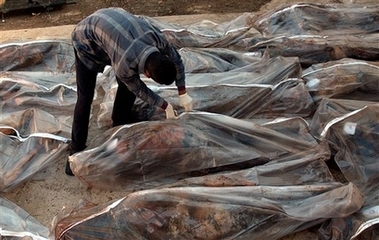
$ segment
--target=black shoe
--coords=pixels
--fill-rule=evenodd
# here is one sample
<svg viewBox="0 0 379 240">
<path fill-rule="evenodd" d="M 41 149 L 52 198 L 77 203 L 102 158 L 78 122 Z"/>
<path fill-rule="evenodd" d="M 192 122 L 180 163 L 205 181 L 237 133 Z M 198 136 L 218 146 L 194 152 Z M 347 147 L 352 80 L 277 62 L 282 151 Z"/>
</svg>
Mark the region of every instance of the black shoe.
<svg viewBox="0 0 379 240">
<path fill-rule="evenodd" d="M 66 175 L 73 176 L 74 176 L 74 175 L 70 167 L 70 164 L 68 160 L 67 159 L 65 170 Z"/>
<path fill-rule="evenodd" d="M 78 150 L 73 148 L 71 144 L 70 144 L 68 149 L 69 151 L 69 156 L 70 156 L 85 149 L 87 147 L 86 145 Z M 70 176 L 74 176 L 74 175 L 70 167 L 70 164 L 68 160 L 67 160 L 65 169 L 65 173 Z"/>
</svg>

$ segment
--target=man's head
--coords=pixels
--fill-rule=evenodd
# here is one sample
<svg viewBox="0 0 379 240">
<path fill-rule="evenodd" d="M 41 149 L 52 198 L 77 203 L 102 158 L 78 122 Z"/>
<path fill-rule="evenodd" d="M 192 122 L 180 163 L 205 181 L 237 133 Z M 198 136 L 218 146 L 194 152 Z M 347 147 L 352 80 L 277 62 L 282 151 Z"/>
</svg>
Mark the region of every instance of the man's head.
<svg viewBox="0 0 379 240">
<path fill-rule="evenodd" d="M 173 83 L 175 81 L 177 72 L 176 69 L 175 65 L 172 60 L 170 60 L 167 56 L 162 54 L 158 52 L 154 52 L 147 57 L 145 64 L 145 74 L 146 76 L 151 78 L 156 82 L 160 84 L 169 85 Z"/>
</svg>

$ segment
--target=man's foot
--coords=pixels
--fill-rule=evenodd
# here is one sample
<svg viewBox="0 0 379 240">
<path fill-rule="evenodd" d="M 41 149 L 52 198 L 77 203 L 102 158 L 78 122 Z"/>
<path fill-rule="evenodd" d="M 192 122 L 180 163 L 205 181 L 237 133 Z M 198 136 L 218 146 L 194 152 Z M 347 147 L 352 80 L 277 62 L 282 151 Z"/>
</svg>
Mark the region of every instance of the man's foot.
<svg viewBox="0 0 379 240">
<path fill-rule="evenodd" d="M 69 156 L 70 156 L 78 152 L 82 151 L 87 147 L 86 145 L 81 148 L 78 150 L 73 148 L 72 144 L 70 144 L 68 149 L 69 151 Z M 70 176 L 74 176 L 74 175 L 70 167 L 70 164 L 68 160 L 67 160 L 65 168 L 65 173 Z"/>
<path fill-rule="evenodd" d="M 70 164 L 68 160 L 67 159 L 65 170 L 66 175 L 73 176 L 74 176 L 74 175 L 70 167 Z"/>
</svg>

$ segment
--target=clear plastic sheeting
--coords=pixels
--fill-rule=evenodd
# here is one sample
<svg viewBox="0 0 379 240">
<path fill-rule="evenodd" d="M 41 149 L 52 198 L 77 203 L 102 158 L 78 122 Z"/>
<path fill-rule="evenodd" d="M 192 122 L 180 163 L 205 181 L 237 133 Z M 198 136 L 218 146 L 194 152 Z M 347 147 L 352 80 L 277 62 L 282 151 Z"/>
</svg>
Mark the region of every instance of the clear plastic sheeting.
<svg viewBox="0 0 379 240">
<path fill-rule="evenodd" d="M 0 78 L 0 83 L 2 91 L 0 95 L 2 99 L 1 106 L 3 112 L 11 112 L 17 110 L 22 110 L 37 107 L 56 115 L 67 115 L 73 111 L 76 101 L 76 89 L 62 84 L 55 85 L 49 89 L 43 86 L 26 81 L 9 79 L 5 78 Z"/>
<path fill-rule="evenodd" d="M 1 215 L 0 220 L 0 235 L 1 239 L 10 239 L 15 240 L 19 239 L 38 240 L 46 240 L 51 239 L 47 236 L 49 236 L 49 229 L 40 223 L 32 216 L 20 207 L 8 200 L 4 198 L 0 197 L 0 211 Z"/>
<path fill-rule="evenodd" d="M 270 58 L 266 56 L 259 61 L 248 65 L 225 72 L 205 73 L 192 73 L 190 72 L 186 74 L 186 84 L 189 86 L 209 85 L 230 84 L 267 84 L 274 85 L 289 78 L 300 78 L 301 74 L 301 67 L 297 58 L 288 58 L 278 57 Z"/>
<path fill-rule="evenodd" d="M 323 158 L 323 156 L 317 155 L 310 155 L 297 159 L 295 157 L 289 161 L 281 162 L 271 161 L 270 164 L 265 164 L 251 168 L 225 172 L 215 173 L 197 177 L 186 178 L 169 185 L 169 187 L 181 187 L 194 186 L 213 187 L 248 186 L 294 186 L 303 185 L 322 184 L 335 181 L 333 176 Z"/>
<path fill-rule="evenodd" d="M 356 211 L 361 207 L 363 200 L 358 191 L 353 184 L 342 186 L 334 181 L 326 184 L 283 187 L 259 186 L 203 187 L 193 187 L 154 189 L 132 193 L 122 199 L 100 206 L 84 210 L 78 213 L 72 213 L 58 221 L 55 230 L 56 239 L 108 239 L 112 238 L 121 239 L 265 239 L 277 239 L 288 234 L 316 224 L 327 218 L 344 217 Z"/>
<path fill-rule="evenodd" d="M 379 31 L 379 5 L 349 4 L 319 4 L 315 3 L 311 4 L 299 3 L 301 4 L 286 5 L 270 10 L 260 17 L 255 23 L 257 27 L 265 36 L 284 35 L 332 35 L 337 33 L 345 35 L 370 33 Z"/>
<path fill-rule="evenodd" d="M 183 61 L 186 73 L 206 73 L 221 72 L 225 72 L 246 66 L 253 63 L 259 62 L 261 59 L 262 53 L 239 52 L 223 48 L 183 48 L 178 51 Z"/>
<path fill-rule="evenodd" d="M 307 87 L 315 102 L 325 98 L 344 98 L 360 100 L 368 100 L 370 99 L 379 101 L 379 67 L 373 63 L 351 59 L 342 59 L 342 60 L 319 64 L 315 64 L 303 71 L 302 79 L 306 82 Z"/>
<path fill-rule="evenodd" d="M 27 43 L 14 43 L 0 44 L 0 54 L 2 59 L 0 63 L 0 71 L 34 71 L 57 72 L 72 72 L 74 69 L 74 51 L 69 41 L 65 42 L 61 40 L 57 41 L 46 40 L 34 41 Z"/>
<path fill-rule="evenodd" d="M 168 40 L 172 43 L 173 46 L 179 49 L 185 47 L 208 48 L 227 48 L 237 50 L 244 50 L 246 46 L 245 47 L 244 39 L 249 38 L 254 38 L 262 36 L 260 32 L 254 28 L 253 24 L 255 16 L 253 13 L 245 13 L 233 20 L 219 24 L 208 20 L 204 20 L 187 26 L 183 26 L 176 24 L 171 24 L 146 16 L 140 16 L 148 20 L 153 25 L 160 29 Z"/>
<path fill-rule="evenodd" d="M 0 162 L 0 192 L 8 192 L 13 190 L 21 184 L 32 178 L 37 173 L 41 171 L 58 159 L 57 156 L 60 156 L 67 148 L 67 139 L 62 137 L 46 133 L 35 133 L 24 137 L 15 129 L 5 126 L 0 126 L 0 153 L 1 157 Z"/>
<path fill-rule="evenodd" d="M 58 83 L 48 88 L 48 86 L 54 78 L 50 79 L 50 83 L 40 84 L 46 81 L 37 80 L 38 84 L 28 80 L 32 77 L 24 79 L 15 77 L 16 78 L 2 77 L 0 75 L 0 103 L 1 115 L 0 124 L 15 128 L 23 135 L 39 132 L 44 132 L 54 134 L 61 134 L 65 137 L 69 137 L 71 131 L 72 115 L 76 101 L 76 89 L 68 85 Z M 9 76 L 14 77 L 14 75 Z"/>
<path fill-rule="evenodd" d="M 303 81 L 299 79 L 289 79 L 274 86 L 270 85 L 249 84 L 243 85 L 232 85 L 225 84 L 210 86 L 187 87 L 187 92 L 196 99 L 194 107 L 197 111 L 202 111 L 221 114 L 241 119 L 274 119 L 277 117 L 308 117 L 314 112 L 315 106 L 313 101 Z M 164 110 L 158 109 L 143 102 L 138 101 L 134 109 L 135 119 L 140 121 L 153 120 L 161 120 L 165 118 Z M 116 93 L 117 87 L 116 86 L 108 92 L 106 102 L 101 103 L 101 109 L 97 119 L 99 126 L 111 126 L 110 120 L 112 109 L 112 103 Z M 177 95 L 177 89 L 174 87 L 157 87 L 154 91 L 169 101 L 175 109 L 180 109 L 179 102 Z M 181 109 L 177 112 L 181 113 Z"/>
<path fill-rule="evenodd" d="M 351 58 L 370 61 L 376 61 L 379 57 L 379 48 L 378 43 L 379 33 L 369 33 L 371 34 L 357 35 L 332 35 L 328 36 L 318 35 L 297 35 L 287 36 L 269 37 L 257 39 L 246 39 L 246 50 L 254 52 L 263 52 L 268 51 L 270 57 L 282 56 L 285 57 L 298 57 L 300 62 L 303 67 L 308 67 L 313 64 L 322 63 L 337 60 L 344 58 Z"/>
<path fill-rule="evenodd" d="M 377 173 L 379 166 L 378 158 L 379 154 L 379 103 L 375 103 L 364 107 L 355 111 L 345 114 L 340 117 L 330 121 L 321 134 L 321 136 L 328 139 L 333 145 L 337 152 L 334 159 L 336 161 L 344 175 L 349 181 L 354 183 L 364 193 L 372 187 L 379 186 L 378 181 L 379 176 Z"/>
<path fill-rule="evenodd" d="M 165 121 L 143 122 L 131 125 L 127 125 L 109 132 L 94 140 L 89 147 L 90 149 L 73 155 L 69 159 L 72 171 L 79 180 L 89 186 L 99 188 L 132 190 L 151 185 L 159 185 L 171 183 L 179 179 L 199 174 L 205 174 L 210 172 L 232 170 L 265 164 L 271 161 L 288 161 L 295 156 L 298 158 L 303 156 L 316 155 L 326 160 L 330 157 L 327 145 L 318 143 L 307 131 L 299 132 L 294 136 L 266 128 L 248 121 L 240 120 L 222 115 L 198 112 L 183 114 L 179 119 L 172 121 Z"/>
<path fill-rule="evenodd" d="M 228 71 L 224 72 L 208 73 L 196 73 L 188 72 L 186 75 L 187 79 L 186 83 L 190 86 L 195 86 L 209 84 L 209 85 L 228 84 L 275 84 L 288 78 L 300 78 L 302 70 L 298 58 L 294 57 L 290 58 L 277 57 L 271 58 L 266 54 L 261 57 L 259 61 L 252 62 L 251 64 Z M 199 60 L 197 64 L 202 64 Z"/>
<path fill-rule="evenodd" d="M 323 131 L 327 124 L 335 119 L 338 119 L 348 113 L 353 112 L 366 106 L 374 105 L 378 102 L 368 101 L 363 101 L 348 99 L 331 99 L 325 98 L 318 103 L 318 107 L 313 116 L 310 122 L 310 126 L 311 132 L 316 138 L 320 139 Z"/>
<path fill-rule="evenodd" d="M 324 239 L 329 239 L 330 235 L 334 239 L 347 239 L 356 237 L 363 232 L 370 239 L 378 239 L 379 233 L 373 226 L 379 224 L 379 176 L 378 172 L 379 166 L 378 158 L 379 154 L 379 103 L 368 105 L 362 108 L 345 114 L 329 122 L 321 135 L 331 142 L 336 152 L 334 159 L 348 181 L 352 182 L 364 194 L 364 206 L 358 211 L 344 219 L 332 219 L 329 224 L 324 223 L 324 228 L 321 228 Z"/>
<path fill-rule="evenodd" d="M 43 110 L 38 108 L 29 108 L 29 109 L 11 112 L 12 113 L 2 113 L 0 123 L 4 126 L 10 127 L 18 130 L 21 136 L 27 136 L 34 133 L 48 133 L 57 135 L 68 138 L 70 137 L 71 132 L 72 116 L 60 116 L 54 115 Z"/>
<path fill-rule="evenodd" d="M 61 134 L 65 137 L 69 137 L 72 120 L 71 117 L 76 101 L 76 94 L 73 50 L 70 43 L 63 41 L 32 41 L 24 43 L 10 43 L 0 45 L 0 53 L 2 56 L 0 78 L 0 103 L 1 115 L 0 124 L 17 129 L 21 135 L 25 136 L 32 133 L 44 132 L 52 134 Z"/>
</svg>

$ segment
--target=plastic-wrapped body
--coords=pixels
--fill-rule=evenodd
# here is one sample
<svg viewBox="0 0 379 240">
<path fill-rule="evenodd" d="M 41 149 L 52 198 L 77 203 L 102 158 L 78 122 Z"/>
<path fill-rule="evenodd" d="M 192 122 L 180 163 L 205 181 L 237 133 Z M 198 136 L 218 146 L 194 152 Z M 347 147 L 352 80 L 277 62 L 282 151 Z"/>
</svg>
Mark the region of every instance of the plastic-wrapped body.
<svg viewBox="0 0 379 240">
<path fill-rule="evenodd" d="M 364 201 L 353 184 L 343 186 L 335 182 L 316 185 L 291 186 L 283 187 L 258 186 L 206 187 L 177 187 L 140 191 L 130 194 L 122 199 L 94 207 L 87 207 L 65 215 L 56 219 L 55 228 L 56 239 L 182 239 L 278 239 L 286 235 L 315 225 L 329 218 L 344 217 L 359 209 Z"/>
<path fill-rule="evenodd" d="M 319 143 L 306 131 L 298 132 L 295 136 L 269 129 L 247 121 L 216 114 L 198 112 L 183 114 L 179 119 L 172 121 L 164 121 L 142 122 L 113 129 L 92 142 L 87 150 L 71 156 L 70 161 L 71 169 L 79 180 L 92 187 L 108 189 L 121 189 L 132 190 L 172 183 L 180 179 L 187 177 L 206 174 L 211 172 L 238 169 L 259 165 L 272 161 L 287 161 L 295 156 L 298 157 L 310 155 L 316 155 L 325 160 L 329 158 L 329 149 L 323 144 Z"/>
<path fill-rule="evenodd" d="M 301 3 L 297 4 L 280 6 L 267 12 L 256 20 L 255 24 L 260 31 L 266 36 L 291 35 L 324 35 L 341 34 L 345 35 L 377 32 L 379 29 L 379 7 L 376 5 L 354 4 L 334 4 Z"/>
<path fill-rule="evenodd" d="M 42 170 L 53 163 L 62 152 L 66 150 L 68 140 L 62 137 L 46 133 L 35 133 L 25 137 L 20 136 L 17 130 L 7 127 L 0 126 L 0 139 L 2 144 L 0 146 L 0 153 L 1 157 L 0 162 L 0 192 L 8 192 L 13 190 Z M 7 132 L 7 135 L 6 135 L 2 132 Z"/>
<path fill-rule="evenodd" d="M 360 210 L 345 218 L 341 219 L 334 219 L 329 222 L 324 223 L 320 231 L 321 239 L 351 239 L 361 234 L 371 239 L 375 239 L 379 237 L 377 229 L 379 222 L 379 183 L 378 185 L 379 176 L 379 104 L 375 103 L 342 115 L 328 122 L 321 135 L 321 137 L 330 141 L 332 147 L 336 153 L 334 159 L 341 170 L 346 179 L 351 182 L 362 192 L 365 202 Z"/>
<path fill-rule="evenodd" d="M 315 102 L 319 102 L 322 98 L 328 98 L 351 99 L 367 101 L 375 101 L 379 102 L 379 67 L 377 63 L 350 59 L 342 59 L 338 61 L 333 61 L 326 63 L 312 65 L 310 68 L 304 70 L 301 78 L 306 82 L 307 88 Z"/>
<path fill-rule="evenodd" d="M 160 29 L 171 44 L 178 49 L 185 47 L 206 48 L 226 48 L 236 50 L 245 50 L 245 46 L 244 39 L 249 38 L 255 38 L 263 35 L 253 27 L 254 14 L 250 13 L 246 13 L 230 21 L 219 24 L 206 20 L 185 26 L 182 26 L 178 24 L 172 24 L 145 16 L 141 16 Z"/>
<path fill-rule="evenodd" d="M 2 60 L 0 63 L 0 71 L 34 71 L 57 72 L 70 72 L 74 71 L 74 51 L 69 41 L 40 40 L 42 41 L 37 41 L 14 43 L 0 44 L 0 55 L 2 56 Z"/>
</svg>

